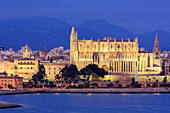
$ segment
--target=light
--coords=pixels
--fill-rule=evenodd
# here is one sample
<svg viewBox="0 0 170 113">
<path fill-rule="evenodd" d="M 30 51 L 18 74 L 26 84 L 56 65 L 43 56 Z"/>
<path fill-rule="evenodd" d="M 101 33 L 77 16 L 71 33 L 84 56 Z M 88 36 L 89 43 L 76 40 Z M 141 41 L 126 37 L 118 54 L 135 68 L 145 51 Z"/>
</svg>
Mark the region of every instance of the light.
<svg viewBox="0 0 170 113">
<path fill-rule="evenodd" d="M 91 93 L 86 94 L 89 95 L 89 96 L 93 94 Z"/>
</svg>

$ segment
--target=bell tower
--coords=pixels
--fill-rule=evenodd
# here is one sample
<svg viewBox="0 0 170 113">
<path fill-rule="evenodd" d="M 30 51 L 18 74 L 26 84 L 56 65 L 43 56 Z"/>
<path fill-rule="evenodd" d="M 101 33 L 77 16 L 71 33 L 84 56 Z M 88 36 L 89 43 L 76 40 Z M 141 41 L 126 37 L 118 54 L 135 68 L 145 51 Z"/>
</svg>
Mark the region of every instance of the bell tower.
<svg viewBox="0 0 170 113">
<path fill-rule="evenodd" d="M 30 58 L 30 52 L 28 50 L 28 45 L 26 43 L 25 50 L 23 53 L 23 58 Z"/>
<path fill-rule="evenodd" d="M 77 65 L 78 61 L 78 35 L 76 30 L 76 33 L 73 25 L 70 36 L 70 64 L 72 64 Z"/>
<path fill-rule="evenodd" d="M 156 35 L 153 51 L 153 57 L 154 55 L 153 59 L 154 57 L 153 61 L 155 61 L 153 63 L 154 67 L 161 67 L 161 59 L 160 55 L 161 53 L 161 49 L 159 47 L 159 42 L 157 32 Z"/>
<path fill-rule="evenodd" d="M 159 47 L 159 42 L 158 37 L 156 32 L 155 44 L 154 42 L 153 54 L 154 53 L 155 54 L 155 58 L 158 59 L 160 58 L 161 49 Z"/>
</svg>

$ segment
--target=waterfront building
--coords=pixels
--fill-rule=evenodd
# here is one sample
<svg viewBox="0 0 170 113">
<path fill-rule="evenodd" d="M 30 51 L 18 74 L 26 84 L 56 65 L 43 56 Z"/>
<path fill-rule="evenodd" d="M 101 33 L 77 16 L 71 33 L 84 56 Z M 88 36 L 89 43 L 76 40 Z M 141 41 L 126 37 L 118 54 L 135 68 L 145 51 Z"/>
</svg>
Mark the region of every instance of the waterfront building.
<svg viewBox="0 0 170 113">
<path fill-rule="evenodd" d="M 48 79 L 50 81 L 55 81 L 55 77 L 58 73 L 59 76 L 61 76 L 60 70 L 66 66 L 64 65 L 69 65 L 69 62 L 40 62 L 42 63 L 39 63 L 43 65 L 45 69 L 46 79 Z"/>
<path fill-rule="evenodd" d="M 25 46 L 26 49 L 24 49 L 23 56 L 22 58 L 18 58 L 6 59 L 6 60 L 4 59 L 0 61 L 0 72 L 6 72 L 7 74 L 7 76 L 12 76 L 16 75 L 20 77 L 23 77 L 24 82 L 26 82 L 30 80 L 31 78 L 32 80 L 32 75 L 37 73 L 38 71 L 38 59 L 31 58 L 30 52 L 28 50 L 28 45 Z"/>
<path fill-rule="evenodd" d="M 11 76 L 13 77 L 5 76 L 0 76 L 0 86 L 5 89 L 8 89 L 8 85 L 12 86 L 14 88 L 23 88 L 23 77 Z"/>
<path fill-rule="evenodd" d="M 113 74 L 135 74 L 135 71 L 137 67 L 138 75 L 152 74 L 157 75 L 161 73 L 161 62 L 160 53 L 161 51 L 159 47 L 159 43 L 157 34 L 156 33 L 155 44 L 153 50 L 153 52 L 144 51 L 144 49 L 143 48 L 141 52 L 138 48 L 138 38 L 136 37 L 133 41 L 129 39 L 124 41 L 123 37 L 121 40 L 116 40 L 116 38 L 108 37 L 104 37 L 103 41 L 98 38 L 98 40 L 84 40 L 78 40 L 78 34 L 76 30 L 76 33 L 74 28 L 73 26 L 71 31 L 70 38 L 70 64 L 75 64 L 78 68 L 79 70 L 83 68 L 89 64 L 95 64 L 102 68 L 103 68 L 107 71 L 111 72 Z"/>
</svg>

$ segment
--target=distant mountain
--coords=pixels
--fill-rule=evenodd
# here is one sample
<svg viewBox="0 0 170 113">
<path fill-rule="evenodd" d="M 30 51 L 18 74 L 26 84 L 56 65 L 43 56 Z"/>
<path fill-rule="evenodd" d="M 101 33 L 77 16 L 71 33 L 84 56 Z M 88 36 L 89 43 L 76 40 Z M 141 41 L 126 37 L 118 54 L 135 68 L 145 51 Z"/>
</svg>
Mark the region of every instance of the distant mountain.
<svg viewBox="0 0 170 113">
<path fill-rule="evenodd" d="M 43 49 L 44 45 L 45 46 L 50 49 L 56 47 L 60 45 L 64 45 L 66 43 L 60 40 L 64 40 L 63 39 L 62 35 L 66 35 L 66 33 L 68 33 L 67 36 L 69 36 L 69 30 L 71 26 L 66 22 L 62 20 L 52 18 L 40 17 L 33 17 L 31 18 L 25 18 L 9 19 L 0 23 L 0 45 L 5 46 L 5 48 L 9 48 L 11 47 L 15 49 L 20 49 L 20 47 L 26 44 L 28 44 L 30 45 L 32 49 Z M 67 32 L 64 30 L 68 30 Z M 60 30 L 63 29 L 62 31 Z"/>
<path fill-rule="evenodd" d="M 24 44 L 28 44 L 33 50 L 42 50 L 44 46 L 46 46 L 48 51 L 49 50 L 59 46 L 64 46 L 66 49 L 70 47 L 69 43 L 70 37 L 69 37 L 71 30 L 71 25 L 64 21 L 59 19 L 43 17 L 33 17 L 29 18 L 22 18 L 10 19 L 3 21 L 0 22 L 0 46 L 4 46 L 6 48 L 4 49 L 13 48 L 16 50 L 20 49 L 20 47 L 26 45 Z M 136 35 L 132 32 L 122 27 L 117 26 L 110 24 L 107 22 L 103 20 L 89 20 L 82 22 L 83 23 L 74 28 L 78 31 L 78 35 L 79 39 L 83 39 L 85 36 L 85 39 L 90 39 L 97 40 L 98 38 L 102 39 L 106 36 L 111 37 L 115 37 L 120 40 L 123 36 L 124 39 L 126 39 L 129 37 L 133 40 L 135 36 L 138 36 L 140 46 L 144 47 L 148 50 L 152 51 L 154 41 L 155 37 L 155 33 L 158 32 L 158 37 L 160 42 L 160 46 L 162 50 L 166 50 L 170 48 L 169 44 L 170 38 L 169 40 L 170 34 L 170 33 L 163 31 L 156 31 L 142 34 Z"/>
<path fill-rule="evenodd" d="M 118 26 L 117 26 L 110 24 L 104 20 L 88 20 L 81 23 L 79 27 L 86 28 L 97 32 L 104 36 L 109 37 L 115 37 L 119 39 L 123 38 L 122 37 L 126 39 L 129 37 L 135 38 L 134 37 L 134 33 L 122 27 Z"/>
</svg>

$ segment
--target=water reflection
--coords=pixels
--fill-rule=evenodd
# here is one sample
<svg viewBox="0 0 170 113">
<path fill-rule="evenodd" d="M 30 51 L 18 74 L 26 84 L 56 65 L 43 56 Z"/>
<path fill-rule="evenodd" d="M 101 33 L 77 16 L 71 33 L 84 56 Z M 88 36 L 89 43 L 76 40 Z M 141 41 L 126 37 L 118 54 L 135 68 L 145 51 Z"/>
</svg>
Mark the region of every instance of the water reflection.
<svg viewBox="0 0 170 113">
<path fill-rule="evenodd" d="M 157 96 L 155 95 L 160 95 L 159 93 L 151 94 L 131 94 L 127 93 L 115 94 L 95 94 L 90 93 L 84 94 L 60 93 L 55 93 L 51 94 L 49 93 L 47 94 L 32 94 L 12 95 L 1 95 L 0 97 L 1 101 L 5 101 L 19 104 L 24 106 L 21 108 L 16 108 L 12 109 L 0 110 L 0 113 L 24 113 L 22 112 L 29 113 L 81 113 L 128 113 L 159 113 L 169 113 L 170 111 L 169 107 L 170 105 L 169 100 L 170 102 L 170 94 L 161 94 L 161 96 Z"/>
</svg>

